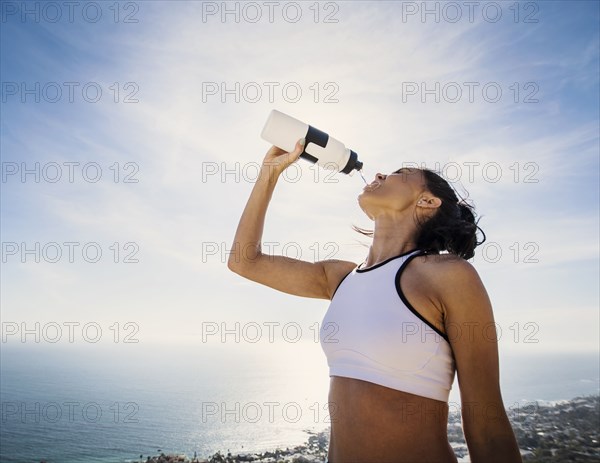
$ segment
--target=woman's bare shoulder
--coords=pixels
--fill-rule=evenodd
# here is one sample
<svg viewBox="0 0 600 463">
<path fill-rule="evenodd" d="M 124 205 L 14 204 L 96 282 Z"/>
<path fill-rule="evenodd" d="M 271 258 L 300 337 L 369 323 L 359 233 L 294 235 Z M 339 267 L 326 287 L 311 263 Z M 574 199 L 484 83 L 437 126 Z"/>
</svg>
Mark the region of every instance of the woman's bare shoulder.
<svg viewBox="0 0 600 463">
<path fill-rule="evenodd" d="M 350 272 L 359 265 L 354 262 L 350 261 L 334 259 L 327 260 L 321 261 L 325 268 L 326 274 L 330 277 L 336 278 L 337 276 L 342 275 L 344 276 Z"/>
<path fill-rule="evenodd" d="M 416 269 L 420 280 L 427 283 L 427 288 L 430 298 L 436 301 L 436 305 L 441 308 L 444 319 L 448 319 L 451 313 L 460 310 L 464 310 L 469 305 L 468 301 L 476 301 L 487 300 L 487 294 L 484 284 L 474 266 L 468 261 L 457 255 L 441 254 L 435 255 L 419 256 L 415 258 L 417 262 Z M 461 301 L 459 310 L 456 301 Z M 471 304 L 479 306 L 479 302 Z"/>
<path fill-rule="evenodd" d="M 442 253 L 436 254 L 419 255 L 414 260 L 418 262 L 416 268 L 425 275 L 432 277 L 431 283 L 456 283 L 470 281 L 474 278 L 479 279 L 478 272 L 472 264 L 463 258 L 453 253 Z"/>
</svg>

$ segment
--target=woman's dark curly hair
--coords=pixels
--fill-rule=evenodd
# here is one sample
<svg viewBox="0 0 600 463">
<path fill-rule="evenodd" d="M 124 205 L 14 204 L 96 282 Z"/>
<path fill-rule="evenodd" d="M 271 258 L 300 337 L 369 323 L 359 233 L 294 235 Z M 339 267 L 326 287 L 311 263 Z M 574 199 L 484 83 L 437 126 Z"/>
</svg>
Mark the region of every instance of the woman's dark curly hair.
<svg viewBox="0 0 600 463">
<path fill-rule="evenodd" d="M 466 203 L 463 198 L 459 199 L 455 191 L 443 177 L 431 170 L 422 167 L 421 171 L 425 182 L 426 188 L 431 194 L 440 199 L 442 203 L 433 216 L 424 222 L 415 217 L 419 228 L 416 244 L 417 248 L 425 251 L 429 254 L 438 254 L 442 251 L 447 251 L 468 260 L 474 256 L 474 249 L 486 241 L 486 235 L 478 225 L 479 220 L 476 221 L 474 207 Z M 374 232 L 352 225 L 354 230 L 364 235 L 372 237 Z M 483 240 L 478 243 L 476 235 L 478 229 L 483 235 Z"/>
</svg>

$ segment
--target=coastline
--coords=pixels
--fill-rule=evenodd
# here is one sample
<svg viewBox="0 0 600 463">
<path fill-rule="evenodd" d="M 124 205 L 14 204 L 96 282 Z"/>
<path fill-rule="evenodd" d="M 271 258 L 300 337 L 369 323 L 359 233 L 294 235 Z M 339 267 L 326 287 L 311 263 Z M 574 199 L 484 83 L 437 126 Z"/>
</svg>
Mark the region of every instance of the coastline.
<svg viewBox="0 0 600 463">
<path fill-rule="evenodd" d="M 600 395 L 579 396 L 569 400 L 539 401 L 525 405 L 519 408 L 506 410 L 520 448 L 523 461 L 528 463 L 591 462 L 600 461 Z M 279 449 L 257 453 L 234 454 L 218 452 L 207 457 L 162 454 L 129 460 L 128 463 L 144 462 L 153 463 L 239 463 L 244 462 L 267 463 L 325 463 L 327 459 L 327 451 L 329 440 L 329 428 L 320 432 L 304 431 L 310 434 L 305 444 L 291 448 Z M 464 437 L 460 416 L 456 411 L 449 414 L 448 439 L 460 463 L 470 463 L 467 446 Z"/>
</svg>

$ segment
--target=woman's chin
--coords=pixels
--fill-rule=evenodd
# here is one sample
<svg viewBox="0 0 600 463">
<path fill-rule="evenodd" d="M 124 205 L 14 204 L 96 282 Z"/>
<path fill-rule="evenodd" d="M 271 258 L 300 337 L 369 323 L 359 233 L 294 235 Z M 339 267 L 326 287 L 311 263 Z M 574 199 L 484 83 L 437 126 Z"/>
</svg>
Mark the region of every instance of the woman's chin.
<svg viewBox="0 0 600 463">
<path fill-rule="evenodd" d="M 368 211 L 371 207 L 369 205 L 372 203 L 370 196 L 367 191 L 362 191 L 357 197 L 357 201 L 361 209 L 369 216 Z"/>
</svg>

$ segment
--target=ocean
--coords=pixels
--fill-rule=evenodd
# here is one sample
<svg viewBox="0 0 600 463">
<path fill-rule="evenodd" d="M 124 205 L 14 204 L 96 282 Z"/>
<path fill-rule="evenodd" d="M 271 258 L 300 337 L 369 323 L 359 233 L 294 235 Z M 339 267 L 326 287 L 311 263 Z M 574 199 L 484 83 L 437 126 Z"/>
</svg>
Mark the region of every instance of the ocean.
<svg viewBox="0 0 600 463">
<path fill-rule="evenodd" d="M 45 461 L 49 463 L 136 462 L 160 451 L 207 457 L 217 451 L 239 453 L 290 447 L 304 443 L 308 436 L 306 430 L 318 432 L 328 427 L 327 397 L 329 382 L 326 361 L 318 343 L 306 341 L 296 343 L 224 347 L 194 346 L 88 345 L 1 345 L 0 350 L 0 391 L 2 410 L 0 433 L 0 463 Z M 598 352 L 582 354 L 501 354 L 501 386 L 505 407 L 509 409 L 538 401 L 542 403 L 570 399 L 580 395 L 599 394 L 599 371 Z M 452 411 L 461 408 L 458 384 L 456 378 L 449 399 Z"/>
</svg>

